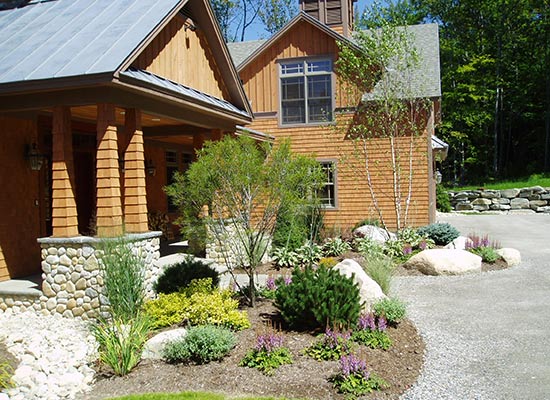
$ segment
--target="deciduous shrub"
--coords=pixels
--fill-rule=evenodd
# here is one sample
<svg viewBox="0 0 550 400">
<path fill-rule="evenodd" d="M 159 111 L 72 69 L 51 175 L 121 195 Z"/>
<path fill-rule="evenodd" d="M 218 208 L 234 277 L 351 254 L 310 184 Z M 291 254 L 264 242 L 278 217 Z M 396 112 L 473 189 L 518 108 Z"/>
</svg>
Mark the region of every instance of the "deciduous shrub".
<svg viewBox="0 0 550 400">
<path fill-rule="evenodd" d="M 397 324 L 405 318 L 406 312 L 406 306 L 403 302 L 396 298 L 387 298 L 379 301 L 375 303 L 373 307 L 375 316 L 380 317 L 384 317 L 388 323 L 393 325 Z"/>
<path fill-rule="evenodd" d="M 93 333 L 99 345 L 99 360 L 112 368 L 115 374 L 122 376 L 130 372 L 140 360 L 143 347 L 148 338 L 151 326 L 149 317 L 143 314 L 138 314 L 130 321 L 119 317 L 115 318 L 111 321 L 101 321 L 92 326 Z"/>
<path fill-rule="evenodd" d="M 352 279 L 340 275 L 338 271 L 321 266 L 316 269 L 307 265 L 303 270 L 295 269 L 292 274 L 290 285 L 280 286 L 276 292 L 276 305 L 285 321 L 293 328 L 299 329 L 322 328 L 329 326 L 353 326 L 357 321 L 361 308 L 358 288 Z"/>
<path fill-rule="evenodd" d="M 239 365 L 245 367 L 256 368 L 267 375 L 272 375 L 275 370 L 280 366 L 286 364 L 291 364 L 293 361 L 289 349 L 283 346 L 284 342 L 284 337 L 274 332 L 271 331 L 257 335 L 255 348 L 248 352 L 241 361 Z"/>
<path fill-rule="evenodd" d="M 448 223 L 435 223 L 419 228 L 417 231 L 420 235 L 425 236 L 431 239 L 438 245 L 445 245 L 451 242 L 455 239 L 459 237 L 460 233 L 457 229 Z"/>
<path fill-rule="evenodd" d="M 450 199 L 446 188 L 442 185 L 438 184 L 437 186 L 436 184 L 436 207 L 438 211 L 443 212 L 451 212 L 452 210 Z"/>
<path fill-rule="evenodd" d="M 163 357 L 169 362 L 194 362 L 198 364 L 204 364 L 213 361 L 219 360 L 226 356 L 236 344 L 236 338 L 232 331 L 226 328 L 207 325 L 203 326 L 197 326 L 189 328 L 185 337 L 179 340 L 172 341 L 167 343 L 163 350 Z"/>
<path fill-rule="evenodd" d="M 177 292 L 190 284 L 192 280 L 204 278 L 211 278 L 212 287 L 217 287 L 219 282 L 218 272 L 209 265 L 200 260 L 188 256 L 185 260 L 177 264 L 172 265 L 166 268 L 163 273 L 159 276 L 158 280 L 155 284 L 154 288 L 157 293 L 162 293 L 167 294 Z"/>
<path fill-rule="evenodd" d="M 150 301 L 145 304 L 145 309 L 148 315 L 152 318 L 154 327 L 158 328 L 177 324 L 186 321 L 193 325 L 217 325 L 239 330 L 249 328 L 250 324 L 246 312 L 238 311 L 238 300 L 232 298 L 232 291 L 215 289 L 211 290 L 205 289 L 205 285 L 209 285 L 209 277 L 189 287 L 180 293 L 161 294 L 158 299 Z"/>
</svg>

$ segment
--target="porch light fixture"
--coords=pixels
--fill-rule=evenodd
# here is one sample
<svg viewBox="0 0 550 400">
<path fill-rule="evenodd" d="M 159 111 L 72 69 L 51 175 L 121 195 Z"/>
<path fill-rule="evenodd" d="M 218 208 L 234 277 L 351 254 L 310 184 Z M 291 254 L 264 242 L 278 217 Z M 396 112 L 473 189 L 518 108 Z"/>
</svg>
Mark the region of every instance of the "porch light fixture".
<svg viewBox="0 0 550 400">
<path fill-rule="evenodd" d="M 25 158 L 28 162 L 31 170 L 35 171 L 39 171 L 43 165 L 45 156 L 38 151 L 36 142 L 29 145 L 25 145 Z"/>
<path fill-rule="evenodd" d="M 441 184 L 442 180 L 442 175 L 440 171 L 438 170 L 436 170 L 435 175 L 435 180 L 437 184 Z"/>
<path fill-rule="evenodd" d="M 125 173 L 125 161 L 123 156 L 119 156 L 118 162 L 119 166 L 119 169 L 122 175 L 123 174 Z"/>
<path fill-rule="evenodd" d="M 146 170 L 147 174 L 151 176 L 155 176 L 156 174 L 156 166 L 154 165 L 152 160 L 148 160 L 146 163 Z"/>
</svg>

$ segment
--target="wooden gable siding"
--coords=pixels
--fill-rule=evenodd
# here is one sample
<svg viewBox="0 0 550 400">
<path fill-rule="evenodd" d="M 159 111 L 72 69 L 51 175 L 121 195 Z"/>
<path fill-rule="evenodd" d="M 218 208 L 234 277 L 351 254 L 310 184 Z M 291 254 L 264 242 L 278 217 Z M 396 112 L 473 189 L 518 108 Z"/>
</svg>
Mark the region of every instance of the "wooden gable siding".
<svg viewBox="0 0 550 400">
<path fill-rule="evenodd" d="M 329 229 L 334 228 L 344 230 L 350 228 L 356 223 L 367 218 L 379 218 L 372 202 L 364 170 L 364 165 L 359 158 L 354 157 L 355 148 L 351 141 L 342 139 L 341 135 L 324 126 L 306 126 L 281 129 L 276 118 L 262 118 L 254 121 L 250 128 L 273 135 L 278 139 L 291 138 L 293 152 L 304 154 L 314 154 L 319 161 L 336 161 L 336 190 L 337 208 L 327 209 L 324 216 L 325 227 Z M 424 134 L 415 138 L 413 161 L 413 189 L 408 225 L 421 226 L 433 222 L 430 213 L 432 199 L 430 198 L 431 170 L 430 146 L 431 142 L 430 122 Z M 395 210 L 391 196 L 392 183 L 392 173 L 390 169 L 390 149 L 388 140 L 372 140 L 369 147 L 371 165 L 376 171 L 371 177 L 375 190 L 378 194 L 378 202 L 383 211 L 384 218 L 390 228 L 396 228 Z M 374 168 L 377 164 L 386 168 Z M 408 169 L 408 165 L 402 165 L 403 169 Z"/>
<path fill-rule="evenodd" d="M 255 113 L 268 112 L 276 112 L 279 108 L 279 74 L 277 60 L 311 57 L 329 57 L 335 62 L 337 58 L 338 46 L 334 39 L 309 23 L 302 23 L 296 25 L 261 54 L 240 72 L 245 90 Z M 336 102 L 336 107 L 342 106 L 344 97 L 342 91 L 333 85 L 336 90 L 334 94 Z"/>
<path fill-rule="evenodd" d="M 133 67 L 145 70 L 173 81 L 193 88 L 216 97 L 231 100 L 220 71 L 204 34 L 198 27 L 195 31 L 185 28 L 185 18 L 178 15 L 166 26 L 138 57 L 132 65 Z"/>
</svg>

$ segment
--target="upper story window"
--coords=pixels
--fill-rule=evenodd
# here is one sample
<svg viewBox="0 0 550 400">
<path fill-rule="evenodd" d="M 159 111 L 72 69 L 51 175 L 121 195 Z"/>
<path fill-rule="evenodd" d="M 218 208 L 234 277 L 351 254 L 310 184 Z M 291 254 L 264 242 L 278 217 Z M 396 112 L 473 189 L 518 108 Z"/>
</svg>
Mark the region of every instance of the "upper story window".
<svg viewBox="0 0 550 400">
<path fill-rule="evenodd" d="M 329 60 L 302 60 L 304 61 L 285 62 L 280 64 L 281 88 L 281 124 L 290 124 L 320 123 L 332 120 L 332 62 Z"/>
</svg>

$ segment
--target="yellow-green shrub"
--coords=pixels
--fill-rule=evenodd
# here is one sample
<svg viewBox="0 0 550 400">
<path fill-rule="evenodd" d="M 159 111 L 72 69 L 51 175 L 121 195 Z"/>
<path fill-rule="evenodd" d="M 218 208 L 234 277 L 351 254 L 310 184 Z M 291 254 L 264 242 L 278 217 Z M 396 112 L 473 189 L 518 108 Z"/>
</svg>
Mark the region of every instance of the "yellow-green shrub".
<svg viewBox="0 0 550 400">
<path fill-rule="evenodd" d="M 194 325 L 216 325 L 225 326 L 237 330 L 245 329 L 250 327 L 250 323 L 247 314 L 238 310 L 238 300 L 231 298 L 231 291 L 223 291 L 217 290 L 210 293 L 195 293 L 190 296 L 190 306 L 187 312 L 190 323 Z"/>
<path fill-rule="evenodd" d="M 190 299 L 185 294 L 177 293 L 173 293 L 169 294 L 160 294 L 158 299 L 147 302 L 144 304 L 145 311 L 151 318 L 153 322 L 152 324 L 154 328 L 158 328 L 178 324 L 187 318 L 187 311 L 190 305 Z"/>
<path fill-rule="evenodd" d="M 230 291 L 210 290 L 206 291 L 201 289 L 201 282 L 194 286 L 195 290 L 191 290 L 180 293 L 164 294 L 160 294 L 158 299 L 150 301 L 145 304 L 145 311 L 153 319 L 153 327 L 158 328 L 177 324 L 187 319 L 192 325 L 216 325 L 223 326 L 237 330 L 242 330 L 251 326 L 246 313 L 238 310 L 238 301 L 232 298 Z"/>
</svg>

